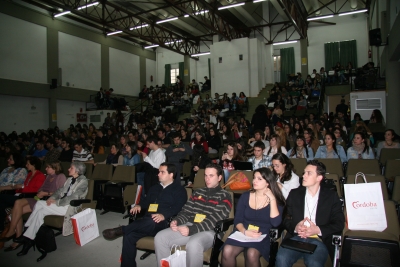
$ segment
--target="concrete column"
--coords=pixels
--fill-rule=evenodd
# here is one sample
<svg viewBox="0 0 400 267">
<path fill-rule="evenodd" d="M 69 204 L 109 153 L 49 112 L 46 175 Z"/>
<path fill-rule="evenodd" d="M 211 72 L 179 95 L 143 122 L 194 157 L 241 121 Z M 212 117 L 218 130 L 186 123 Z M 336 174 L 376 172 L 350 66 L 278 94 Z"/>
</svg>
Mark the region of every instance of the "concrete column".
<svg viewBox="0 0 400 267">
<path fill-rule="evenodd" d="M 139 67 L 140 73 L 140 90 L 142 89 L 145 84 L 146 86 L 146 76 L 151 74 L 147 74 L 146 71 L 146 58 L 141 56 L 140 57 L 140 64 L 139 62 L 140 68 Z M 147 85 L 147 87 L 150 87 L 150 85 Z"/>
<path fill-rule="evenodd" d="M 101 47 L 101 86 L 104 90 L 108 90 L 110 87 L 110 76 L 109 69 L 110 71 L 109 64 L 109 46 L 102 44 Z"/>
<path fill-rule="evenodd" d="M 179 76 L 184 79 L 183 80 L 185 86 L 189 84 L 191 82 L 190 75 L 190 62 L 191 58 L 190 55 L 185 55 L 184 58 L 184 74 Z"/>
<path fill-rule="evenodd" d="M 306 39 L 301 39 L 300 42 L 300 53 L 301 59 L 300 57 L 301 71 L 303 79 L 307 76 L 309 72 L 308 67 L 308 40 Z"/>
<path fill-rule="evenodd" d="M 273 46 L 271 43 L 270 45 L 266 45 L 262 48 L 265 49 L 265 50 L 263 54 L 266 57 L 263 59 L 264 63 L 264 73 L 265 77 L 264 79 L 266 84 L 272 84 L 275 82 L 274 73 L 274 51 Z M 270 7 L 271 3 L 265 1 L 265 2 L 260 3 L 262 4 L 263 16 L 265 20 L 269 21 L 269 19 Z M 268 41 L 264 39 L 263 41 L 265 44 L 269 42 L 271 38 L 271 28 L 269 27 L 263 27 L 263 33 L 264 37 L 268 39 Z M 262 85 L 265 86 L 265 84 Z"/>
<path fill-rule="evenodd" d="M 386 74 L 387 89 L 386 106 L 386 127 L 389 128 L 394 129 L 397 134 L 400 133 L 400 112 L 398 112 L 398 108 L 400 96 L 400 91 L 398 87 L 400 83 L 400 75 L 399 77 L 400 69 L 400 62 L 396 61 L 387 61 Z"/>
<path fill-rule="evenodd" d="M 50 94 L 49 101 L 49 127 L 53 127 L 57 126 L 57 121 L 53 121 L 52 116 L 57 114 L 57 109 L 56 90 L 59 90 L 59 88 L 50 89 L 50 85 L 53 79 L 57 79 L 57 83 L 59 87 L 62 87 L 61 72 L 59 72 L 58 51 L 58 31 L 55 29 L 47 28 L 47 78 L 49 85 Z"/>
</svg>

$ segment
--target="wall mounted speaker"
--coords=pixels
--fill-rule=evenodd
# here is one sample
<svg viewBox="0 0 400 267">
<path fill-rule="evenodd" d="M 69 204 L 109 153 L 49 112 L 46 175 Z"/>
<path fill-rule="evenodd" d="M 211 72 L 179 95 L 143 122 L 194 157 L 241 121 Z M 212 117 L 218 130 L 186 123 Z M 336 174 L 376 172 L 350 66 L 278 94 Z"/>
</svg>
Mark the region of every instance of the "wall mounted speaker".
<svg viewBox="0 0 400 267">
<path fill-rule="evenodd" d="M 371 46 L 380 46 L 382 44 L 382 40 L 381 29 L 379 28 L 375 28 L 377 29 L 370 30 L 369 33 L 369 41 Z"/>
</svg>

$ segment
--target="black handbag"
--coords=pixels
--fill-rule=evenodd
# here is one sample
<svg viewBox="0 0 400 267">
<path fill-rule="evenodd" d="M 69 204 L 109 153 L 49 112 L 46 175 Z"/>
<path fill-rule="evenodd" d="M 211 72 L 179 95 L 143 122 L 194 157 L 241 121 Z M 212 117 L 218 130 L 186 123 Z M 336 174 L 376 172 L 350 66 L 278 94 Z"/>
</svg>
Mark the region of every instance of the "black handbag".
<svg viewBox="0 0 400 267">
<path fill-rule="evenodd" d="M 42 253 L 42 254 L 37 260 L 38 263 L 48 255 L 46 254 L 56 250 L 57 248 L 55 237 L 54 233 L 52 229 L 44 225 L 42 225 L 38 231 L 35 238 L 35 243 L 38 250 L 38 251 Z"/>
</svg>

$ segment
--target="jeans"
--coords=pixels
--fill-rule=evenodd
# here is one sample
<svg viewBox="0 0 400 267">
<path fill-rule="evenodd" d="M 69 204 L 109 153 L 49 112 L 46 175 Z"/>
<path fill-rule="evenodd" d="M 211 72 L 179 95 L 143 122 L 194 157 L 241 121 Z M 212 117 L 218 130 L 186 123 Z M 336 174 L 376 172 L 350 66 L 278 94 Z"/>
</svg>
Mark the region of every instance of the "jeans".
<svg viewBox="0 0 400 267">
<path fill-rule="evenodd" d="M 291 267 L 295 263 L 301 258 L 303 258 L 306 266 L 309 267 L 319 267 L 324 266 L 326 261 L 328 257 L 328 251 L 325 245 L 320 241 L 314 238 L 309 238 L 305 239 L 298 236 L 296 236 L 290 239 L 305 242 L 317 245 L 317 247 L 313 254 L 304 253 L 297 251 L 280 247 L 277 254 L 276 263 L 276 267 Z"/>
</svg>

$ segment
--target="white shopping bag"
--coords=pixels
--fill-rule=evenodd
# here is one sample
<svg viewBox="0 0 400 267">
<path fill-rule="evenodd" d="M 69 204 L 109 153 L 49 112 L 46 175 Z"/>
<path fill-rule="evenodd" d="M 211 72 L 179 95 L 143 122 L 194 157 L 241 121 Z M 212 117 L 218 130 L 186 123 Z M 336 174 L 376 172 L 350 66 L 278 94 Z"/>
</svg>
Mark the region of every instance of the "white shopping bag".
<svg viewBox="0 0 400 267">
<path fill-rule="evenodd" d="M 93 240 L 99 236 L 99 232 L 96 214 L 94 209 L 88 208 L 77 214 L 71 217 L 73 227 L 74 235 L 75 240 L 78 245 L 82 246 Z"/>
<path fill-rule="evenodd" d="M 359 230 L 376 231 L 381 232 L 387 228 L 387 223 L 383 198 L 382 194 L 381 183 L 367 183 L 364 173 L 356 173 L 355 184 L 345 184 L 344 187 L 348 228 L 351 230 Z M 357 179 L 359 175 L 363 178 L 365 183 L 361 184 L 357 184 Z"/>
<path fill-rule="evenodd" d="M 181 247 L 176 245 L 173 245 L 171 249 L 171 251 L 175 249 L 175 252 L 168 257 L 163 259 L 161 259 L 161 267 L 186 267 L 186 251 L 182 250 L 181 251 Z"/>
</svg>

